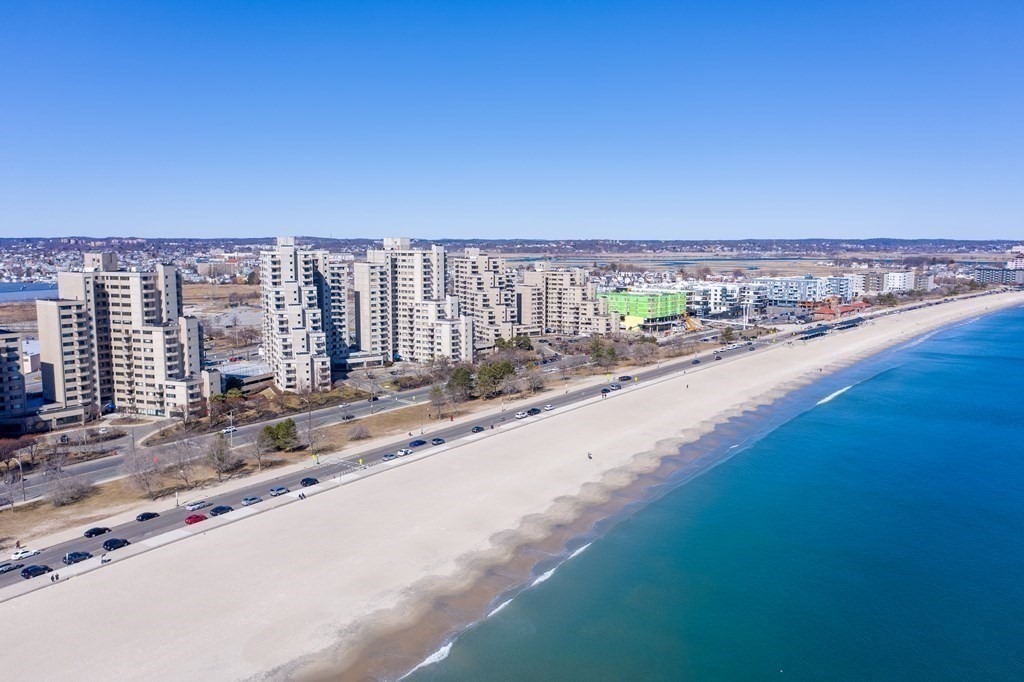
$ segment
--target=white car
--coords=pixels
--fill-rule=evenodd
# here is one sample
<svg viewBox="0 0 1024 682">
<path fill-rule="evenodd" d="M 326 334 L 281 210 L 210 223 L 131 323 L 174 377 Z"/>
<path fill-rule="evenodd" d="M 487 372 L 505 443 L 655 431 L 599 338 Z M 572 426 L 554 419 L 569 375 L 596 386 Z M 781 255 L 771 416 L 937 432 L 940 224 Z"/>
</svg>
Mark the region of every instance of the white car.
<svg viewBox="0 0 1024 682">
<path fill-rule="evenodd" d="M 222 429 L 221 433 L 225 434 L 229 434 L 238 431 L 237 427 L 231 426 Z"/>
<path fill-rule="evenodd" d="M 550 404 L 546 404 L 543 409 L 546 411 L 551 411 L 555 409 L 554 405 Z"/>
<path fill-rule="evenodd" d="M 210 502 L 203 500 L 187 504 L 185 508 L 189 511 L 196 511 L 205 507 L 210 506 Z"/>
<path fill-rule="evenodd" d="M 527 418 L 528 414 L 524 411 L 520 411 L 515 414 L 515 418 L 518 419 L 522 419 Z"/>
<path fill-rule="evenodd" d="M 408 448 L 403 448 L 398 450 L 397 450 L 396 454 L 398 455 L 396 456 L 405 456 L 413 454 L 412 450 Z"/>
<path fill-rule="evenodd" d="M 35 556 L 40 554 L 39 550 L 26 549 L 22 549 L 13 553 L 11 557 L 11 561 L 16 561 L 24 559 L 30 557 Z"/>
</svg>

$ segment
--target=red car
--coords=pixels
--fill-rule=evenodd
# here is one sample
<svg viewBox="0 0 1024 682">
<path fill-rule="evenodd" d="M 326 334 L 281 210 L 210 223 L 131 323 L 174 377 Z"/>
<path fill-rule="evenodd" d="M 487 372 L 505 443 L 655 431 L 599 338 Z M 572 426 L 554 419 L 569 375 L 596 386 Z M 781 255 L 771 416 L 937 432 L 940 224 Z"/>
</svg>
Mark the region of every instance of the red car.
<svg viewBox="0 0 1024 682">
<path fill-rule="evenodd" d="M 208 518 L 204 515 L 200 514 L 195 514 L 188 516 L 185 520 L 185 525 L 191 525 L 205 520 Z"/>
</svg>

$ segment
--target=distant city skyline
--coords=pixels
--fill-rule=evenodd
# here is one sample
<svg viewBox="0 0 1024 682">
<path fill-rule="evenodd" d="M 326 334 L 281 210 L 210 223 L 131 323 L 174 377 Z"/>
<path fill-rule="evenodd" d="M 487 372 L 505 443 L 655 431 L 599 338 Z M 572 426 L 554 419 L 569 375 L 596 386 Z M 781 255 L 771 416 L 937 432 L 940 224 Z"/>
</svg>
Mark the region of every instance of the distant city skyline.
<svg viewBox="0 0 1024 682">
<path fill-rule="evenodd" d="M 1024 234 L 1024 135 L 1022 2 L 961 2 L 924 6 L 870 1 L 855 4 L 757 3 L 697 7 L 665 2 L 517 3 L 219 3 L 212 5 L 47 2 L 10 6 L 0 31 L 4 104 L 0 117 L 0 236 L 270 237 L 279 234 L 348 238 L 402 234 L 419 239 L 501 238 L 574 239 L 959 238 L 1012 240 Z"/>
</svg>

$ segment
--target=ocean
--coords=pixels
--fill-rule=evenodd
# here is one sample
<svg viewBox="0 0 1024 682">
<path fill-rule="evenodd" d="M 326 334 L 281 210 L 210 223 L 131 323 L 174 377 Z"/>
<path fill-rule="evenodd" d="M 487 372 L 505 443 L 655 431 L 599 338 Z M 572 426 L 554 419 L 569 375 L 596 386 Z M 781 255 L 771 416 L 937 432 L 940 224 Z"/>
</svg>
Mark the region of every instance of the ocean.
<svg viewBox="0 0 1024 682">
<path fill-rule="evenodd" d="M 684 472 L 536 569 L 533 586 L 495 599 L 490 616 L 468 628 L 405 679 L 415 682 L 461 680 L 752 680 L 756 679 L 901 680 L 1024 679 L 1024 464 L 1024 307 L 970 321 L 894 348 L 796 392 L 773 406 L 723 427 L 710 437 L 708 461 L 717 463 L 693 477 Z"/>
<path fill-rule="evenodd" d="M 5 302 L 28 300 L 47 299 L 53 299 L 57 298 L 57 285 L 54 283 L 30 283 L 8 282 L 0 282 L 0 303 Z"/>
</svg>

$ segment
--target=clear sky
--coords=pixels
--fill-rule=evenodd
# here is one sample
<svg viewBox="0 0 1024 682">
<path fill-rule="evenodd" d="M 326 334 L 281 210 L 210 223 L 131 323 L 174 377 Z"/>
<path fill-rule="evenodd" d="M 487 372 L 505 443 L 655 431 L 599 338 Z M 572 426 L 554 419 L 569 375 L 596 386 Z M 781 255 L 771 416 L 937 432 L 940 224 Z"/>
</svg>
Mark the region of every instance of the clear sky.
<svg viewBox="0 0 1024 682">
<path fill-rule="evenodd" d="M 1014 238 L 1024 233 L 1024 2 L 1018 0 L 657 2 L 629 1 L 304 2 L 212 1 L 4 2 L 0 28 L 0 235 L 266 236 L 280 233 L 333 236 L 614 238 L 889 237 Z"/>
</svg>

